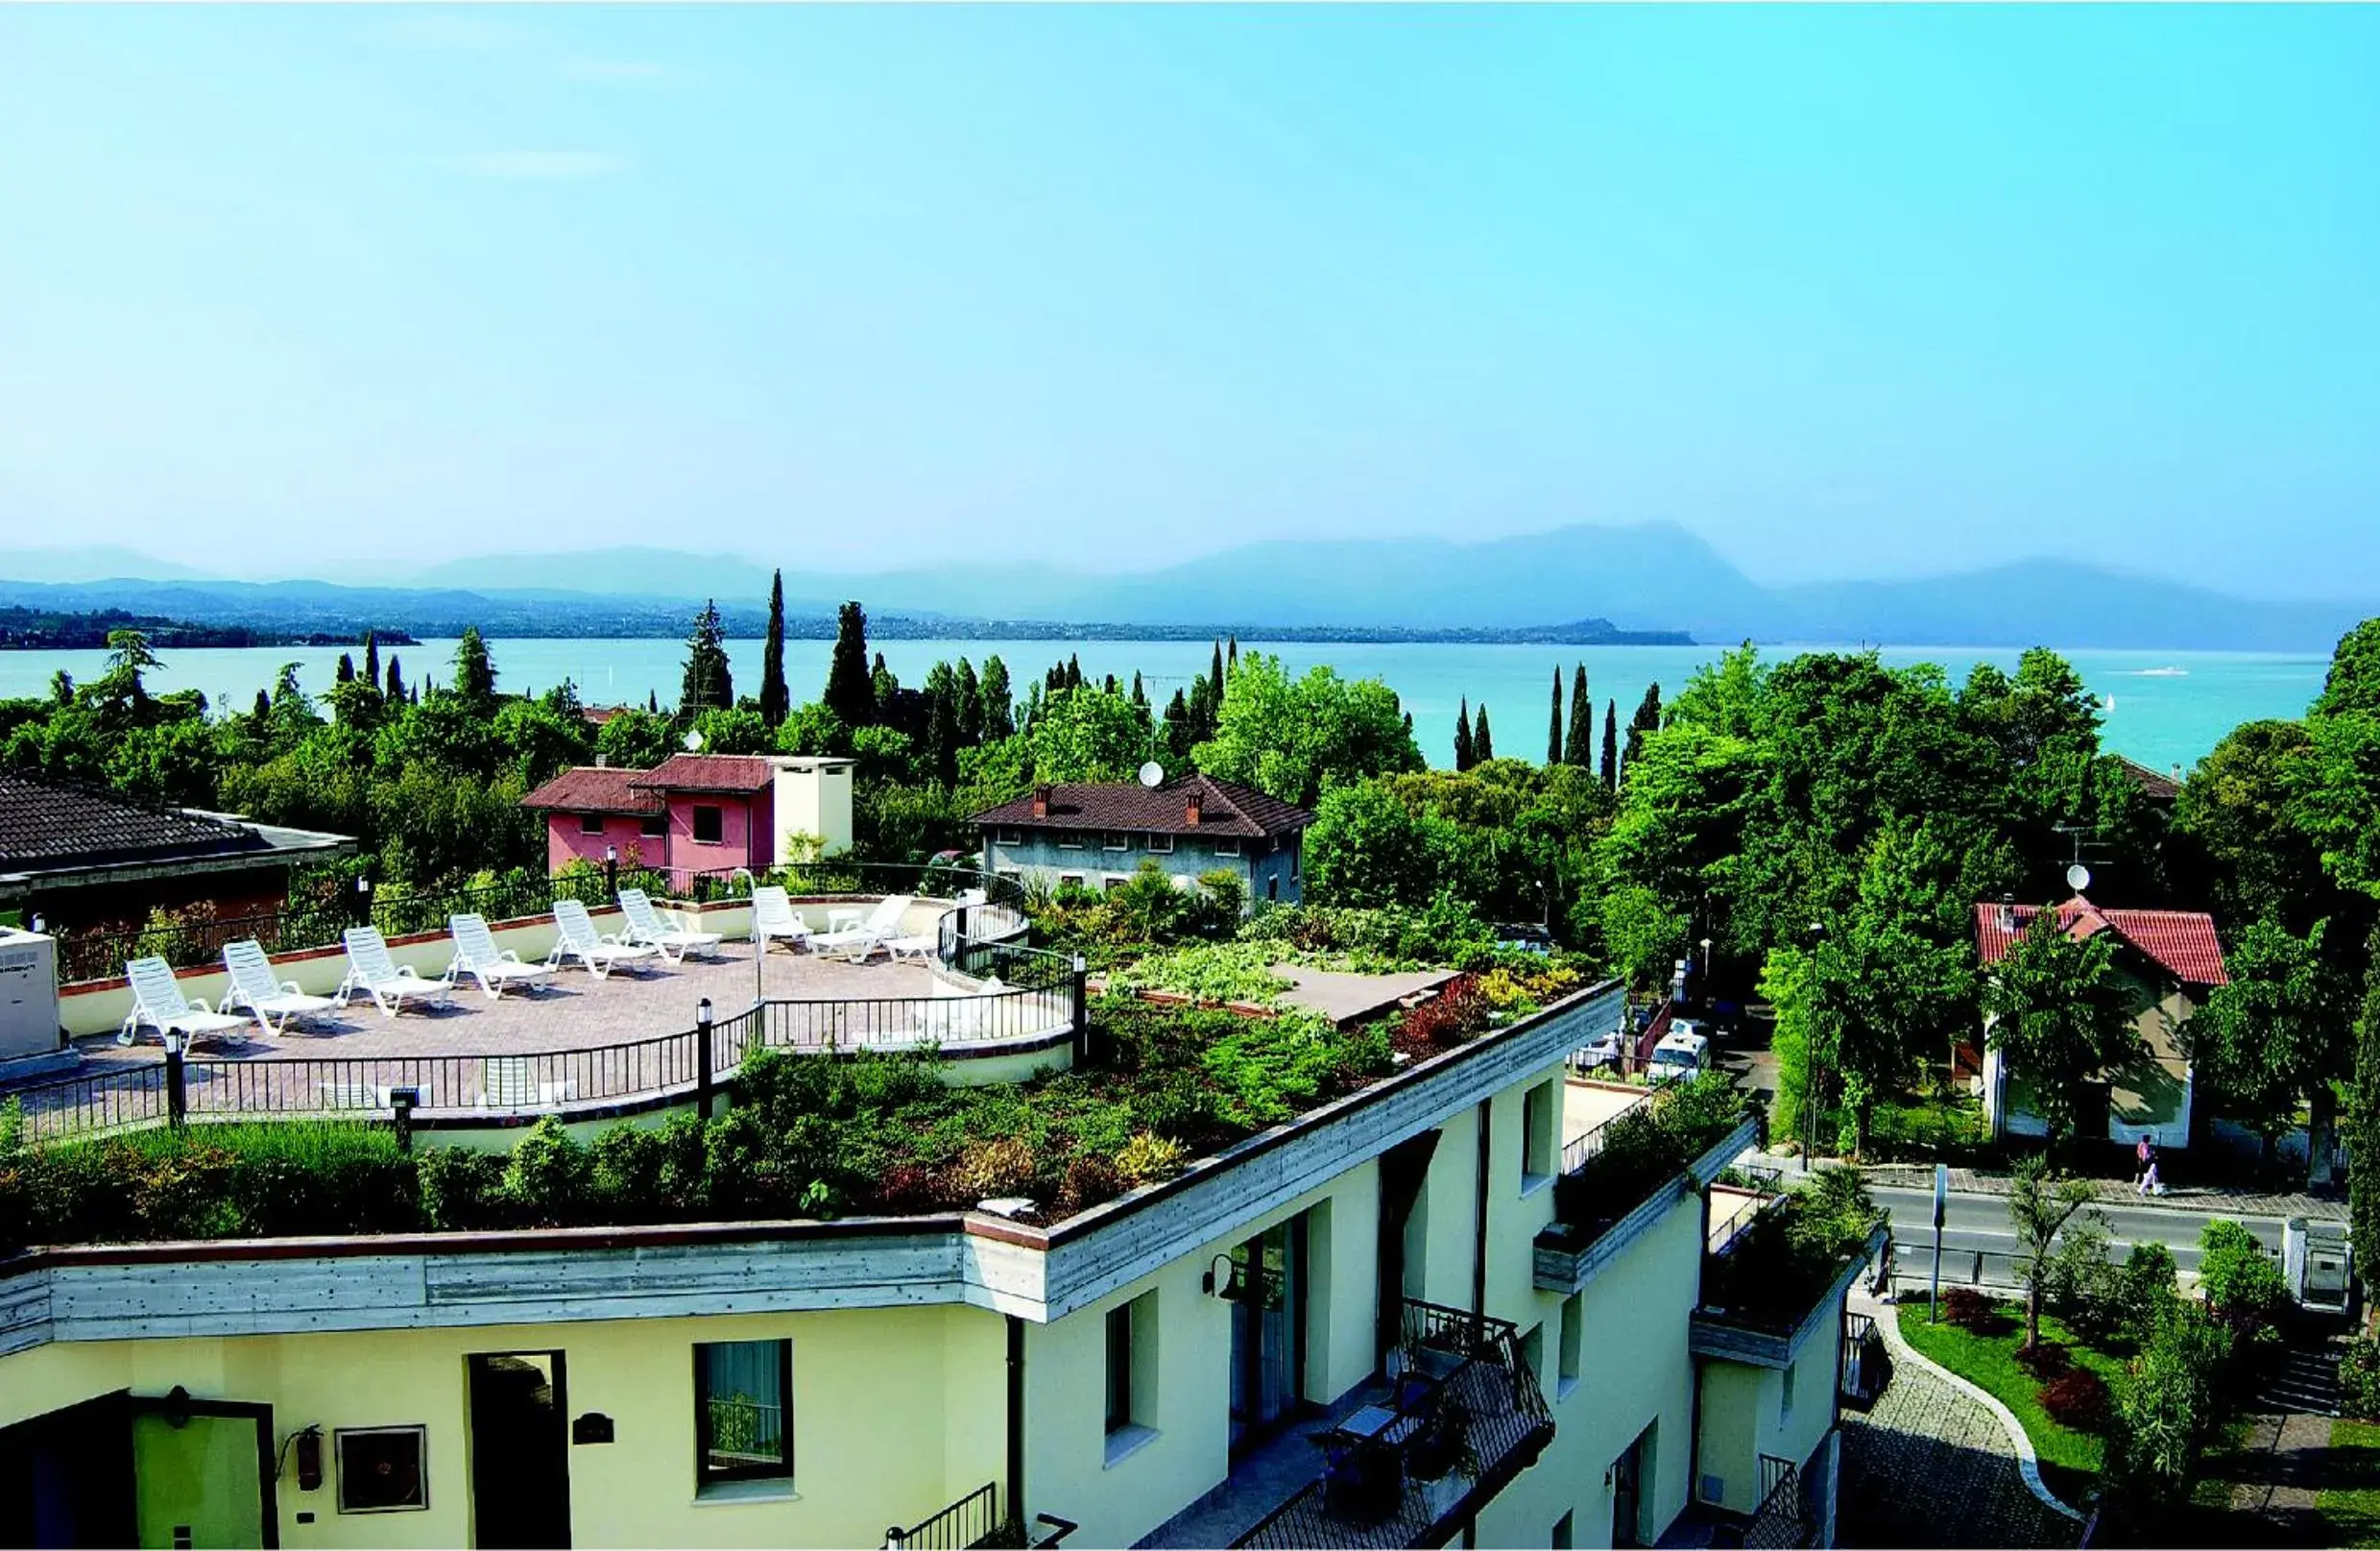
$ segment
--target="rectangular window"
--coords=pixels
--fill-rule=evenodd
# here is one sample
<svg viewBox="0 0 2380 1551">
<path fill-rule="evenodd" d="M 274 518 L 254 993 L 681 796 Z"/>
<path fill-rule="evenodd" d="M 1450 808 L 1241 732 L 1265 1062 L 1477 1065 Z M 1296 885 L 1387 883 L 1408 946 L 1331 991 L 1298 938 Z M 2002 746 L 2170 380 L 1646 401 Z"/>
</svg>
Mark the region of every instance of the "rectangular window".
<svg viewBox="0 0 2380 1551">
<path fill-rule="evenodd" d="M 693 1347 L 698 1487 L 726 1482 L 761 1479 L 791 1480 L 793 1473 L 793 1438 L 790 1414 L 791 1383 L 791 1344 L 790 1340 L 699 1344 Z"/>
<path fill-rule="evenodd" d="M 1556 1399 L 1566 1396 L 1579 1383 L 1583 1346 L 1583 1292 L 1572 1293 L 1563 1302 L 1560 1313 L 1558 1366 Z"/>
<path fill-rule="evenodd" d="M 667 832 L 667 819 L 665 813 L 642 815 L 639 824 L 639 836 L 646 837 L 664 837 Z"/>
<path fill-rule="evenodd" d="M 715 844 L 721 841 L 723 834 L 723 810 L 717 806 L 696 805 L 691 810 L 691 838 L 697 843 Z"/>
<path fill-rule="evenodd" d="M 603 815 L 596 813 L 582 813 L 579 819 L 579 830 L 582 835 L 599 835 L 604 832 L 605 822 Z"/>
<path fill-rule="evenodd" d="M 1301 876 L 1302 855 L 1302 836 L 1293 839 L 1290 846 L 1290 876 L 1294 881 Z"/>
<path fill-rule="evenodd" d="M 426 1428 L 420 1425 L 335 1429 L 334 1451 L 337 1479 L 337 1509 L 341 1515 L 426 1510 Z"/>
<path fill-rule="evenodd" d="M 1175 850 L 1175 838 L 1172 835 L 1152 834 L 1145 836 L 1145 847 L 1149 852 L 1159 854 L 1169 854 Z"/>
<path fill-rule="evenodd" d="M 1023 831 L 1016 829 L 1004 829 L 998 832 L 998 843 L 1008 846 L 1021 846 L 1023 842 Z"/>
<path fill-rule="evenodd" d="M 1102 843 L 1105 850 L 1117 852 L 1128 852 L 1131 845 L 1131 836 L 1125 832 L 1108 832 L 1103 835 Z"/>
<path fill-rule="evenodd" d="M 1079 889 L 1084 887 L 1084 876 L 1080 874 L 1061 874 L 1058 879 L 1059 886 L 1065 888 L 1074 888 Z"/>
<path fill-rule="evenodd" d="M 1128 875 L 1113 874 L 1108 874 L 1103 877 L 1103 890 L 1115 890 L 1130 882 Z"/>
<path fill-rule="evenodd" d="M 1793 1403 L 1793 1394 L 1797 1373 L 1797 1363 L 1789 1363 L 1782 1375 L 1780 1414 L 1780 1423 L 1790 1420 Z"/>
<path fill-rule="evenodd" d="M 1214 854 L 1219 857 L 1236 857 L 1241 855 L 1241 842 L 1236 837 L 1216 838 L 1213 843 Z"/>
<path fill-rule="evenodd" d="M 1554 1112 L 1558 1095 L 1556 1081 L 1547 1080 L 1528 1090 L 1524 1099 L 1522 1177 L 1522 1188 L 1525 1194 L 1551 1180 L 1557 1168 Z"/>
<path fill-rule="evenodd" d="M 1112 1466 L 1154 1436 L 1158 1409 L 1157 1342 L 1159 1335 L 1157 1294 L 1154 1290 L 1108 1311 L 1105 1317 L 1105 1464 Z"/>
<path fill-rule="evenodd" d="M 1061 832 L 1056 838 L 1057 848 L 1064 850 L 1080 850 L 1084 848 L 1083 838 L 1079 834 Z"/>
</svg>

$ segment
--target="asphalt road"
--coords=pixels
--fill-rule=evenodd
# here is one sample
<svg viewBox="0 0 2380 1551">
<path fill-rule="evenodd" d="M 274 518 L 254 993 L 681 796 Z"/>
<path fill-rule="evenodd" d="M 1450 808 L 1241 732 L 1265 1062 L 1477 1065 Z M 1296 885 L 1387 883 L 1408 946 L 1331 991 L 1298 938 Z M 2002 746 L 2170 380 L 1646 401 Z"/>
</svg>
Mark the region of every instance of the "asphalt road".
<svg viewBox="0 0 2380 1551">
<path fill-rule="evenodd" d="M 1963 1250 L 1970 1265 L 1976 1251 L 1991 1257 L 2013 1257 L 2019 1247 L 2008 1218 L 2007 1197 L 1980 1194 L 1953 1194 L 1948 1198 L 1943 1237 L 1946 1279 L 1969 1280 L 1970 1274 L 1954 1274 L 1954 1262 Z M 2163 1242 L 2172 1249 L 2177 1265 L 2186 1272 L 2197 1268 L 2199 1234 L 2206 1222 L 2222 1213 L 2177 1208 L 2098 1203 L 2112 1224 L 2111 1254 L 2120 1261 L 2137 1242 Z M 1930 1266 L 1933 1241 L 1931 1191 L 1871 1188 L 1872 1197 L 1890 1218 L 1902 1274 L 1923 1273 Z M 2271 1252 L 2279 1254 L 2283 1222 L 2276 1217 L 2239 1218 Z"/>
</svg>

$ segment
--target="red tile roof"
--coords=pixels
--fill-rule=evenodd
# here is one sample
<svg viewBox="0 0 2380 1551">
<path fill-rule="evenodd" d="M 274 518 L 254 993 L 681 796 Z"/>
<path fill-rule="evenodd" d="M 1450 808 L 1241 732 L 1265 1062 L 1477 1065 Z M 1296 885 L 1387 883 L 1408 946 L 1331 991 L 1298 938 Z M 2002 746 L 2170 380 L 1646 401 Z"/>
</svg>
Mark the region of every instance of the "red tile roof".
<svg viewBox="0 0 2380 1551">
<path fill-rule="evenodd" d="M 2079 895 L 2054 908 L 2056 920 L 2070 937 L 2083 938 L 2106 930 L 2185 983 L 2213 986 L 2228 982 L 2221 947 L 2212 917 L 2202 912 L 2150 909 L 2104 909 Z M 1976 943 L 1982 961 L 1989 965 L 2005 957 L 2042 908 L 1980 904 L 1976 906 Z"/>
<path fill-rule="evenodd" d="M 774 778 L 768 760 L 758 756 L 718 756 L 682 753 L 674 755 L 650 771 L 632 773 L 633 784 L 643 790 L 692 791 L 750 794 L 768 788 Z"/>
<path fill-rule="evenodd" d="M 535 809 L 646 815 L 663 812 L 665 805 L 660 795 L 635 788 L 630 782 L 645 772 L 615 767 L 585 766 L 570 768 L 520 799 L 520 806 Z"/>
<path fill-rule="evenodd" d="M 1202 835 L 1260 838 L 1297 833 L 1313 823 L 1312 813 L 1252 789 L 1201 775 L 1189 775 L 1149 789 L 1135 783 L 1059 785 L 1049 788 L 1046 816 L 1035 816 L 1032 793 L 974 814 L 971 821 L 979 827 L 999 827 L 1137 832 L 1190 836 Z M 1192 792 L 1200 798 L 1201 813 L 1197 826 L 1188 823 L 1187 807 Z"/>
</svg>

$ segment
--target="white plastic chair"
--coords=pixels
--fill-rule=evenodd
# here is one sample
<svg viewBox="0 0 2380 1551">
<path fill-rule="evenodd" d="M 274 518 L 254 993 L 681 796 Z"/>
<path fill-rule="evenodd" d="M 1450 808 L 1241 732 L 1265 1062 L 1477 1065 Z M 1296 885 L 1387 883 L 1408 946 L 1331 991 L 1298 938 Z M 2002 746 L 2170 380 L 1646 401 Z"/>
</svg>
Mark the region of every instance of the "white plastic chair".
<svg viewBox="0 0 2380 1551">
<path fill-rule="evenodd" d="M 228 1013 L 233 1006 L 244 1006 L 266 1032 L 283 1033 L 292 1019 L 334 1010 L 342 1005 L 337 999 L 304 993 L 295 981 L 276 981 L 270 961 L 260 943 L 252 937 L 225 945 L 222 955 L 232 984 L 224 996 L 223 1008 Z"/>
<path fill-rule="evenodd" d="M 553 972 L 551 964 L 523 962 L 516 951 L 498 949 L 487 921 L 481 914 L 465 912 L 449 916 L 449 932 L 457 951 L 443 979 L 449 987 L 458 983 L 463 974 L 472 975 L 490 1000 L 498 999 L 506 985 L 528 984 Z"/>
<path fill-rule="evenodd" d="M 445 981 L 423 979 L 413 967 L 395 964 L 383 935 L 374 926 L 347 929 L 343 936 L 349 968 L 336 994 L 343 1006 L 357 990 L 369 995 L 384 1016 L 394 1018 L 409 1000 L 445 997 L 451 988 Z"/>
<path fill-rule="evenodd" d="M 217 1042 L 224 1033 L 245 1027 L 246 1019 L 210 1008 L 203 998 L 194 1004 L 185 998 L 173 970 L 160 956 L 129 960 L 126 969 L 134 1003 L 119 1030 L 118 1043 L 131 1046 L 144 1022 L 157 1030 L 161 1037 L 177 1033 L 192 1044 L 202 1041 Z"/>
<path fill-rule="evenodd" d="M 880 900 L 867 917 L 853 927 L 811 936 L 810 943 L 813 953 L 844 954 L 855 961 L 863 960 L 899 934 L 902 919 L 914 901 L 914 896 L 895 895 Z"/>
<path fill-rule="evenodd" d="M 808 943 L 811 936 L 805 922 L 792 906 L 786 889 L 776 885 L 762 885 L 755 888 L 753 895 L 754 935 L 758 951 L 765 952 L 770 941 L 784 940 L 797 947 Z"/>
<path fill-rule="evenodd" d="M 584 903 L 564 897 L 553 904 L 558 938 L 547 964 L 556 967 L 575 957 L 599 979 L 606 978 L 615 966 L 657 957 L 661 951 L 651 944 L 631 942 L 616 934 L 599 934 Z"/>
<path fill-rule="evenodd" d="M 625 939 L 656 947 L 670 963 L 681 963 L 689 953 L 699 952 L 707 956 L 723 941 L 723 934 L 693 930 L 685 926 L 682 917 L 665 918 L 640 887 L 620 889 L 618 899 L 626 924 Z"/>
</svg>

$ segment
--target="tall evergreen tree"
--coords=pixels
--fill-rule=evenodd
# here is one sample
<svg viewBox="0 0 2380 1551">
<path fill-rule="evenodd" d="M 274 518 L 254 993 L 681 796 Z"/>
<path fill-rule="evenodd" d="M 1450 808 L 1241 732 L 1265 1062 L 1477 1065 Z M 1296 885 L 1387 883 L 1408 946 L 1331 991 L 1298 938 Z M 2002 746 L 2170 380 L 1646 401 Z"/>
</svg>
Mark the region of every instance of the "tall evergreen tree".
<svg viewBox="0 0 2380 1551">
<path fill-rule="evenodd" d="M 1622 770 L 1633 764 L 1640 752 L 1645 735 L 1660 728 L 1662 710 L 1659 684 L 1655 682 L 1648 685 L 1644 697 L 1629 722 Z"/>
<path fill-rule="evenodd" d="M 1581 768 L 1592 768 L 1594 764 L 1594 719 L 1588 678 L 1583 663 L 1575 665 L 1573 683 L 1567 744 L 1565 755 L 1566 763 Z"/>
<path fill-rule="evenodd" d="M 1130 693 L 1131 703 L 1145 709 L 1149 703 L 1145 693 L 1141 672 L 1136 669 L 1133 675 Z"/>
<path fill-rule="evenodd" d="M 875 655 L 873 667 L 870 676 L 871 691 L 879 715 L 901 687 L 896 674 L 890 669 L 882 653 L 878 651 Z"/>
<path fill-rule="evenodd" d="M 1236 635 L 1228 639 L 1225 663 L 1225 679 L 1237 668 L 1238 651 Z"/>
<path fill-rule="evenodd" d="M 1079 689 L 1084 683 L 1078 654 L 1070 653 L 1066 669 L 1065 687 L 1070 690 Z"/>
<path fill-rule="evenodd" d="M 680 715 L 690 717 L 706 709 L 726 709 L 733 706 L 733 685 L 728 657 L 724 649 L 724 627 L 714 602 L 707 600 L 705 609 L 698 614 L 686 642 L 687 654 L 683 672 Z"/>
<path fill-rule="evenodd" d="M 1454 736 L 1454 766 L 1458 773 L 1473 768 L 1475 752 L 1466 695 L 1460 702 Z"/>
<path fill-rule="evenodd" d="M 1564 731 L 1562 676 L 1557 665 L 1552 672 L 1551 693 L 1548 751 L 1545 763 L 1550 767 L 1562 763 Z"/>
<path fill-rule="evenodd" d="M 334 675 L 334 684 L 343 685 L 353 683 L 356 677 L 356 669 L 349 653 L 342 652 L 336 662 Z"/>
<path fill-rule="evenodd" d="M 926 763 L 933 778 L 946 785 L 955 785 L 960 736 L 957 705 L 958 688 L 955 672 L 945 663 L 937 662 L 928 673 L 922 688 L 927 702 L 923 752 Z"/>
<path fill-rule="evenodd" d="M 1211 693 L 1215 703 L 1219 705 L 1226 673 L 1224 658 L 1221 644 L 1218 641 L 1214 645 L 1209 676 Z"/>
<path fill-rule="evenodd" d="M 1196 740 L 1190 705 L 1183 689 L 1177 688 L 1164 710 L 1163 740 L 1166 752 L 1172 761 L 1178 763 L 1188 762 Z"/>
<path fill-rule="evenodd" d="M 1104 693 L 1114 696 L 1118 691 L 1118 680 L 1112 672 L 1104 676 L 1103 687 Z"/>
<path fill-rule="evenodd" d="M 1474 764 L 1482 763 L 1495 758 L 1487 708 L 1484 702 L 1473 717 L 1472 749 Z"/>
<path fill-rule="evenodd" d="M 1618 788 L 1618 763 L 1620 746 L 1617 732 L 1616 700 L 1607 699 L 1599 764 L 1599 776 L 1607 790 L 1616 792 Z"/>
<path fill-rule="evenodd" d="M 648 689 L 648 714 L 658 715 L 658 694 L 656 690 Z"/>
<path fill-rule="evenodd" d="M 361 672 L 363 678 L 376 690 L 380 688 L 382 681 L 382 674 L 377 649 L 376 637 L 373 632 L 368 631 L 365 638 L 364 646 L 365 655 Z"/>
<path fill-rule="evenodd" d="M 982 714 L 982 737 L 987 742 L 1012 737 L 1016 731 L 1013 693 L 1008 670 L 1002 659 L 996 654 L 987 658 L 981 680 Z"/>
<path fill-rule="evenodd" d="M 967 658 L 961 657 L 954 675 L 958 739 L 960 747 L 975 747 L 983 742 L 985 719 L 982 689 L 975 670 Z"/>
<path fill-rule="evenodd" d="M 391 704 L 406 704 L 408 692 L 401 676 L 401 658 L 393 652 L 386 666 L 386 678 L 385 698 Z"/>
<path fill-rule="evenodd" d="M 869 668 L 864 608 L 856 601 L 847 601 L 838 610 L 838 631 L 822 697 L 824 705 L 852 730 L 875 723 L 877 703 Z"/>
<path fill-rule="evenodd" d="M 493 707 L 497 676 L 482 637 L 475 624 L 466 626 L 453 656 L 454 676 L 452 683 L 453 691 L 469 706 L 484 714 Z"/>
<path fill-rule="evenodd" d="M 258 688 L 252 710 L 252 715 L 259 724 L 268 721 L 271 716 L 271 702 L 266 689 Z"/>
<path fill-rule="evenodd" d="M 758 709 L 765 724 L 773 729 L 784 720 L 790 710 L 789 692 L 784 672 L 784 621 L 781 572 L 781 569 L 773 573 L 765 638 L 761 683 L 758 693 Z"/>
</svg>

